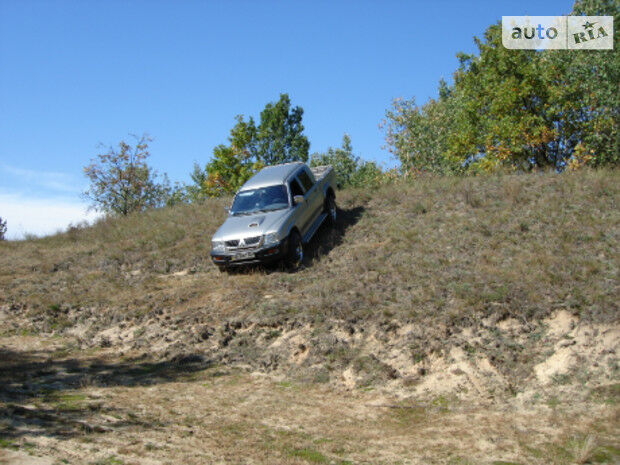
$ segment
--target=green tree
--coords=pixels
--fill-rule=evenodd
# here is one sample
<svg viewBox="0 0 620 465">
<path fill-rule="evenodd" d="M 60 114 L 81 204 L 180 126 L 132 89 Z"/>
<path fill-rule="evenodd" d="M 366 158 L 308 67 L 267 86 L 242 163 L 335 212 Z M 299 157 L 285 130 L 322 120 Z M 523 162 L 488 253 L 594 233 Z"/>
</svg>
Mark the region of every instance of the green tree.
<svg viewBox="0 0 620 465">
<path fill-rule="evenodd" d="M 261 113 L 258 128 L 252 116 L 246 121 L 242 115 L 236 116 L 236 123 L 231 130 L 228 140 L 228 145 L 220 144 L 213 149 L 213 157 L 202 171 L 197 164 L 190 175 L 194 183 L 186 188 L 187 196 L 191 200 L 234 193 L 262 166 L 299 160 L 305 162 L 308 158 L 309 143 L 303 132 L 304 128 L 301 122 L 303 111 L 300 106 L 291 109 L 289 96 L 281 93 L 279 102 L 267 104 Z"/>
<path fill-rule="evenodd" d="M 557 170 L 582 166 L 617 165 L 620 160 L 620 136 L 618 126 L 620 115 L 620 94 L 617 89 L 620 78 L 620 53 L 617 46 L 619 30 L 615 31 L 614 50 L 508 50 L 501 45 L 501 24 L 492 24 L 480 39 L 475 38 L 478 54 L 459 54 L 459 66 L 454 75 L 454 83 L 450 86 L 442 80 L 439 86 L 439 98 L 418 107 L 414 100 L 397 100 L 386 113 L 386 139 L 388 147 L 400 161 L 402 171 L 428 171 L 442 173 L 490 171 L 504 168 L 526 170 L 538 167 L 549 167 Z M 613 15 L 618 23 L 620 7 L 615 0 L 577 0 L 572 11 L 576 15 Z"/>
<path fill-rule="evenodd" d="M 107 152 L 98 155 L 83 169 L 86 176 L 90 181 L 90 188 L 82 195 L 92 202 L 92 207 L 105 212 L 126 215 L 133 212 L 164 205 L 169 197 L 170 193 L 169 182 L 165 174 L 160 182 L 157 173 L 145 162 L 150 155 L 148 145 L 152 140 L 146 134 L 140 137 L 133 136 L 137 142 L 133 146 L 122 140 L 118 145 L 118 149 L 110 147 Z"/>
<path fill-rule="evenodd" d="M 212 197 L 233 193 L 237 191 L 261 166 L 260 162 L 247 157 L 235 146 L 217 145 L 213 151 L 213 159 L 207 164 L 206 168 L 207 178 L 204 184 L 204 191 L 207 196 Z"/>
<path fill-rule="evenodd" d="M 351 176 L 349 180 L 349 186 L 354 187 L 375 187 L 385 182 L 386 178 L 384 173 L 380 167 L 373 161 L 360 161 L 355 171 Z"/>
<path fill-rule="evenodd" d="M 201 200 L 207 197 L 205 190 L 206 183 L 208 176 L 206 170 L 203 170 L 198 163 L 194 162 L 192 172 L 190 173 L 190 177 L 193 183 L 184 187 L 185 198 L 190 202 L 197 201 Z M 179 194 L 182 196 L 184 194 Z"/>
<path fill-rule="evenodd" d="M 236 123 L 230 131 L 229 145 L 220 144 L 213 149 L 213 157 L 203 170 L 196 163 L 190 176 L 194 184 L 186 187 L 187 198 L 192 201 L 234 193 L 259 169 L 263 166 L 257 155 L 257 147 L 256 126 L 251 116 L 246 122 L 241 114 L 235 117 Z"/>
<path fill-rule="evenodd" d="M 290 97 L 286 93 L 280 95 L 279 101 L 275 103 L 268 103 L 260 115 L 260 123 L 256 134 L 257 150 L 258 159 L 266 165 L 270 165 L 295 161 L 307 161 L 310 143 L 303 133 L 304 129 L 302 123 L 303 109 L 298 106 L 291 108 Z"/>
<path fill-rule="evenodd" d="M 354 155 L 352 150 L 351 139 L 347 134 L 344 133 L 341 148 L 328 148 L 327 152 L 323 153 L 312 153 L 309 164 L 312 167 L 324 165 L 331 165 L 334 169 L 336 176 L 337 185 L 344 187 L 349 185 L 351 178 L 357 170 L 359 162 L 359 158 Z"/>
<path fill-rule="evenodd" d="M 409 100 L 397 99 L 393 102 L 392 108 L 386 112 L 386 120 L 384 124 L 386 131 L 386 139 L 388 150 L 395 155 L 401 163 L 401 170 L 405 172 L 429 172 L 439 174 L 444 174 L 457 172 L 462 169 L 460 161 L 449 155 L 447 137 L 454 123 L 454 100 L 446 84 L 442 80 L 443 86 L 440 85 L 440 96 L 438 100 L 431 99 L 420 108 L 413 98 Z"/>
<path fill-rule="evenodd" d="M 196 193 L 192 190 L 189 189 L 195 186 L 189 186 L 183 183 L 177 181 L 169 190 L 165 203 L 168 206 L 173 206 L 179 204 L 186 204 L 190 203 L 195 200 L 199 199 L 192 196 Z"/>
<path fill-rule="evenodd" d="M 556 137 L 553 123 L 546 117 L 545 110 L 549 103 L 548 84 L 540 71 L 539 52 L 532 50 L 511 50 L 504 47 L 501 41 L 501 24 L 494 24 L 485 31 L 483 39 L 474 38 L 479 51 L 479 56 L 459 54 L 460 67 L 455 74 L 453 98 L 456 102 L 452 129 L 448 136 L 448 149 L 452 158 L 468 164 L 469 169 L 489 171 L 504 165 L 528 170 L 531 166 L 545 166 L 553 162 L 548 152 L 548 144 Z"/>
<path fill-rule="evenodd" d="M 562 164 L 567 161 L 568 167 L 614 165 L 620 163 L 620 135 L 619 131 L 620 109 L 620 94 L 617 89 L 620 78 L 620 50 L 618 50 L 618 39 L 620 32 L 617 28 L 614 32 L 614 50 L 564 50 L 553 53 L 544 53 L 541 58 L 541 68 L 550 87 L 550 99 L 549 116 L 554 122 L 557 132 L 557 137 L 550 148 Z M 578 0 L 573 7 L 572 15 L 612 15 L 616 24 L 620 23 L 620 4 L 612 0 Z"/>
<path fill-rule="evenodd" d="M 312 167 L 324 165 L 331 165 L 334 169 L 336 176 L 337 185 L 342 188 L 351 186 L 352 187 L 372 186 L 377 184 L 381 181 L 382 173 L 381 169 L 373 162 L 367 161 L 363 161 L 358 157 L 354 156 L 350 137 L 344 133 L 341 148 L 328 148 L 327 152 L 323 153 L 315 153 L 311 155 L 309 165 Z"/>
</svg>

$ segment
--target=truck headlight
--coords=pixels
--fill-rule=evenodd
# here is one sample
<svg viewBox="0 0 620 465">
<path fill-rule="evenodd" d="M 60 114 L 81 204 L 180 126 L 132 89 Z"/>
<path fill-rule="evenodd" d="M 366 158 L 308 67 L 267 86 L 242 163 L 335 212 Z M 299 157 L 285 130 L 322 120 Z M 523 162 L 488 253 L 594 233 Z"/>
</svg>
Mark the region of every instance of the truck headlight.
<svg viewBox="0 0 620 465">
<path fill-rule="evenodd" d="M 280 241 L 280 239 L 278 233 L 269 233 L 264 236 L 264 240 L 263 244 L 264 246 L 277 245 Z"/>
<path fill-rule="evenodd" d="M 223 252 L 226 250 L 225 247 L 224 241 L 213 241 L 211 242 L 212 246 L 212 251 L 217 252 Z"/>
</svg>

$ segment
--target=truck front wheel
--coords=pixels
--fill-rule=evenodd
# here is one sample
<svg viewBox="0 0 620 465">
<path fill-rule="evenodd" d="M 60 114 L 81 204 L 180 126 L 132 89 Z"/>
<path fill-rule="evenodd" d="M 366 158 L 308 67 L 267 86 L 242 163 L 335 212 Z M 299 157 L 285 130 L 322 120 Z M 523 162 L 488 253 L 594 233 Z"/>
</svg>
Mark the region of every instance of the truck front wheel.
<svg viewBox="0 0 620 465">
<path fill-rule="evenodd" d="M 285 260 L 287 267 L 292 270 L 296 270 L 302 265 L 304 256 L 303 247 L 300 235 L 297 231 L 292 231 L 289 237 L 288 246 L 288 252 L 287 256 Z"/>
</svg>

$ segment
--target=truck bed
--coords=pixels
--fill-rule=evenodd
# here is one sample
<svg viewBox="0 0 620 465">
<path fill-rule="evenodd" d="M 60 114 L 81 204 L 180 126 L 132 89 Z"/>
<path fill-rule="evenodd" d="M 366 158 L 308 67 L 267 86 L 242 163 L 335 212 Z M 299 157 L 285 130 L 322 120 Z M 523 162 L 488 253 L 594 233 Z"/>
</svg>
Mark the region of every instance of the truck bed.
<svg viewBox="0 0 620 465">
<path fill-rule="evenodd" d="M 320 182 L 322 180 L 327 176 L 329 172 L 333 170 L 332 166 L 330 165 L 321 165 L 323 166 L 310 167 L 310 170 L 315 178 L 316 182 Z"/>
</svg>

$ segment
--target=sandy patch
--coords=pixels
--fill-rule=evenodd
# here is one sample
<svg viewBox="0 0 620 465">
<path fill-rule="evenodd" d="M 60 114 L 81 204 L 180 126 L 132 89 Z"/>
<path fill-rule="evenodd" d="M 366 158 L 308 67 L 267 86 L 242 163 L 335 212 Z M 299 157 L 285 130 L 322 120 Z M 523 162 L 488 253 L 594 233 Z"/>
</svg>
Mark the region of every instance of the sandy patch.
<svg viewBox="0 0 620 465">
<path fill-rule="evenodd" d="M 54 459 L 42 457 L 32 456 L 26 453 L 19 451 L 13 451 L 5 449 L 0 449 L 0 465 L 54 465 Z"/>
</svg>

